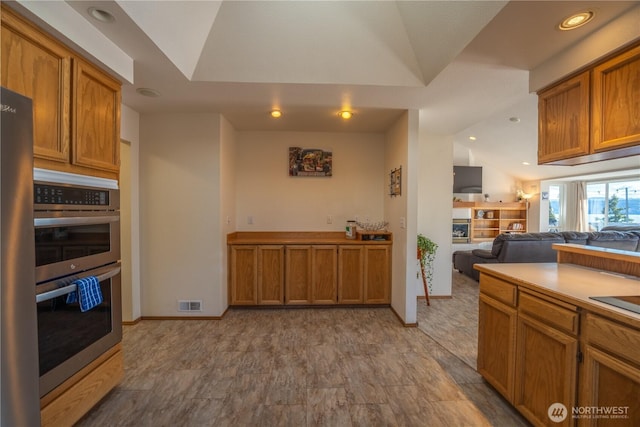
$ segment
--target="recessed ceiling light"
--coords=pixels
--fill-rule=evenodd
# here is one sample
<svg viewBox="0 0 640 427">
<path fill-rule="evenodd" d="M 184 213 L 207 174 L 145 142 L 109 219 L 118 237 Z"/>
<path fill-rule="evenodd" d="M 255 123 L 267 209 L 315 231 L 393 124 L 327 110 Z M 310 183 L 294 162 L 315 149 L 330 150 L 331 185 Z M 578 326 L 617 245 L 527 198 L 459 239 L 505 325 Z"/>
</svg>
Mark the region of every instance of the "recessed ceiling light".
<svg viewBox="0 0 640 427">
<path fill-rule="evenodd" d="M 271 111 L 270 114 L 273 118 L 278 118 L 282 116 L 282 112 L 280 110 L 276 109 L 275 109 Z"/>
<path fill-rule="evenodd" d="M 474 141 L 476 141 L 477 138 L 474 136 L 469 136 L 469 140 Z"/>
<path fill-rule="evenodd" d="M 525 161 L 521 163 L 526 166 L 530 165 L 530 163 Z"/>
<path fill-rule="evenodd" d="M 352 118 L 353 114 L 352 112 L 347 110 L 344 110 L 339 112 L 339 116 L 343 119 L 347 120 L 351 118 Z"/>
<path fill-rule="evenodd" d="M 107 23 L 111 23 L 115 21 L 115 17 L 109 12 L 103 9 L 101 9 L 94 7 L 92 7 L 88 9 L 88 11 L 89 15 L 95 19 L 101 22 Z"/>
<path fill-rule="evenodd" d="M 512 117 L 510 117 L 509 120 L 510 121 L 514 123 L 517 123 L 521 121 L 522 120 L 518 117 L 514 116 Z"/>
<path fill-rule="evenodd" d="M 571 30 L 579 27 L 584 25 L 592 20 L 595 15 L 593 11 L 584 11 L 572 15 L 564 19 L 559 25 L 559 30 Z"/>
<path fill-rule="evenodd" d="M 154 89 L 148 88 L 143 88 L 145 87 L 141 88 L 137 88 L 136 91 L 139 94 L 143 96 L 149 97 L 153 97 L 153 98 L 161 96 L 160 92 Z"/>
</svg>

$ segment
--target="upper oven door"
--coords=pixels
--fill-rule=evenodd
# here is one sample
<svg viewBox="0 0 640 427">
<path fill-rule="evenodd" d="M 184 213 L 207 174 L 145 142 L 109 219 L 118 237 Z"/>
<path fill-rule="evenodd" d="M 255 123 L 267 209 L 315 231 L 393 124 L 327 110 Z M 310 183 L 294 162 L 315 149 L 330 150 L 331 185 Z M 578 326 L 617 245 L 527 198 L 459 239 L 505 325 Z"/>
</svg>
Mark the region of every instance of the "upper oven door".
<svg viewBox="0 0 640 427">
<path fill-rule="evenodd" d="M 118 211 L 57 211 L 43 212 L 35 211 L 34 215 L 35 235 L 36 270 L 36 283 L 38 283 L 119 261 L 120 255 L 120 217 Z"/>
</svg>

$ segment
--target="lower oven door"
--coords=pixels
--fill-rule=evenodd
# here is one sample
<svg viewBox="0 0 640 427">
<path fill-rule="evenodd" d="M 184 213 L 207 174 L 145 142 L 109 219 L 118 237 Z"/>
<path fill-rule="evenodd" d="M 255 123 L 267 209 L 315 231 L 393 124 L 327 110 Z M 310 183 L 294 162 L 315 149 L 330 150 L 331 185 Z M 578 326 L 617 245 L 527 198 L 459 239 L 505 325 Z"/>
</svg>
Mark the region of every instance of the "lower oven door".
<svg viewBox="0 0 640 427">
<path fill-rule="evenodd" d="M 120 262 L 38 285 L 36 291 L 38 327 L 40 390 L 41 398 L 119 342 L 122 338 L 121 309 L 121 267 Z M 103 299 L 102 304 L 82 313 L 78 303 L 67 303 L 67 295 L 76 290 L 76 285 L 71 282 L 84 277 L 95 276 L 99 281 Z"/>
</svg>

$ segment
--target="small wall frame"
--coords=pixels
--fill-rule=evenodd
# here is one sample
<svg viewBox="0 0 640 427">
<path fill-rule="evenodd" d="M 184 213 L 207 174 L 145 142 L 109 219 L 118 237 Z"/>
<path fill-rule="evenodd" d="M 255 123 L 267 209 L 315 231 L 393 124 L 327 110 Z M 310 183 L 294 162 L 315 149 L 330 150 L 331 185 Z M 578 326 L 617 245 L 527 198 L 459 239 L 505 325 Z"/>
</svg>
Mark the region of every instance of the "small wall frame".
<svg viewBox="0 0 640 427">
<path fill-rule="evenodd" d="M 390 196 L 397 196 L 401 195 L 402 187 L 402 167 L 396 168 L 398 169 L 393 169 L 390 173 L 390 177 L 389 192 Z"/>
</svg>

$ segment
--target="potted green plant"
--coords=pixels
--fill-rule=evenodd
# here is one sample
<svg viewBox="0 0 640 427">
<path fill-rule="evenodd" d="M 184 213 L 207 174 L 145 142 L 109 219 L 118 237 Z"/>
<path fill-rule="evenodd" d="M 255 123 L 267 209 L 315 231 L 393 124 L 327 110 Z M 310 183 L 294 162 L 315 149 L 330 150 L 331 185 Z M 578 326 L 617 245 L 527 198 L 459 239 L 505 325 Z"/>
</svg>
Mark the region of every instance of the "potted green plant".
<svg viewBox="0 0 640 427">
<path fill-rule="evenodd" d="M 422 277 L 427 305 L 430 305 L 429 294 L 432 290 L 433 266 L 438 245 L 430 239 L 422 234 L 418 234 L 417 243 L 417 257 L 420 263 Z"/>
</svg>

